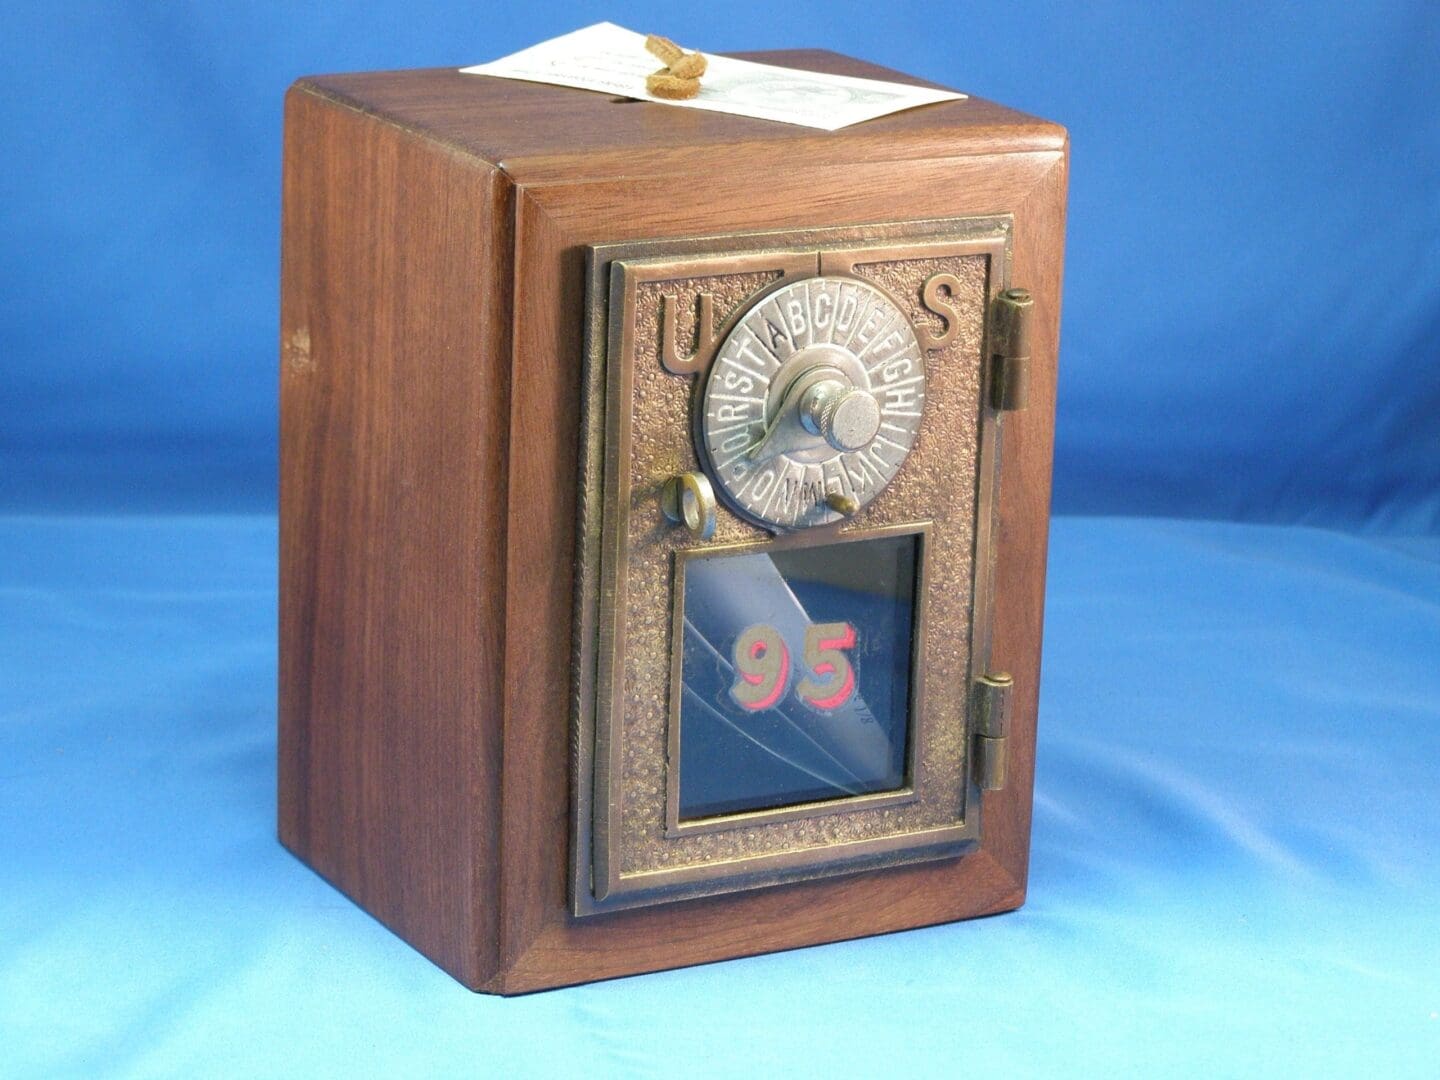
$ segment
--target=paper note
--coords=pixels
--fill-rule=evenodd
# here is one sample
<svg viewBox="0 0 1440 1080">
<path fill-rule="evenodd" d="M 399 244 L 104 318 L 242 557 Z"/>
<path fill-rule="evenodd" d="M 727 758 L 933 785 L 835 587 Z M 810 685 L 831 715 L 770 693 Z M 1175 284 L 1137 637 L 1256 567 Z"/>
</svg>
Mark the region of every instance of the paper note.
<svg viewBox="0 0 1440 1080">
<path fill-rule="evenodd" d="M 597 91 L 679 107 L 716 111 L 829 130 L 835 130 L 913 107 L 966 97 L 959 93 L 876 80 L 805 71 L 706 54 L 708 63 L 698 96 L 687 100 L 658 99 L 645 90 L 646 77 L 664 65 L 645 49 L 645 36 L 609 23 L 601 23 L 543 42 L 496 61 L 460 69 L 463 73 L 543 83 Z"/>
</svg>

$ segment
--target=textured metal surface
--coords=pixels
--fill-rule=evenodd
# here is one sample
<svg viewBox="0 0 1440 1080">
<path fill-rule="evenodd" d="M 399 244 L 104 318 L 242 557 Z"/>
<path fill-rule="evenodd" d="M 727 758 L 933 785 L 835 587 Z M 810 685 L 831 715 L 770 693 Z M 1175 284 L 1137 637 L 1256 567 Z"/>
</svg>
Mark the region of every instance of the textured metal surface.
<svg viewBox="0 0 1440 1080">
<path fill-rule="evenodd" d="M 967 770 L 969 686 L 988 649 L 988 536 L 998 427 L 985 401 L 987 310 L 1004 282 L 1009 230 L 1008 218 L 795 233 L 767 254 L 762 241 L 744 255 L 744 237 L 693 242 L 692 252 L 714 252 L 708 264 L 675 241 L 593 254 L 589 363 L 606 368 L 588 378 L 586 484 L 604 488 L 583 498 L 577 655 L 576 826 L 572 892 L 577 913 L 957 853 L 977 836 L 978 815 Z M 708 544 L 665 521 L 659 497 L 666 479 L 701 466 L 693 441 L 692 410 L 715 350 L 748 304 L 781 282 L 821 273 L 857 276 L 878 285 L 903 310 L 922 339 L 946 343 L 926 356 L 927 403 L 914 449 L 889 486 L 851 519 L 813 531 L 818 539 L 929 523 L 924 553 L 926 624 L 917 667 L 927 692 L 923 716 L 916 719 L 910 797 L 900 805 L 873 806 L 852 798 L 829 813 L 787 816 L 753 825 L 741 815 L 721 827 L 679 834 L 667 831 L 667 752 L 674 722 L 670 702 L 676 553 L 769 540 L 765 530 L 724 511 Z M 694 379 L 674 374 L 676 356 Z M 710 327 L 695 324 L 708 305 Z M 594 434 L 603 414 L 604 439 Z"/>
</svg>

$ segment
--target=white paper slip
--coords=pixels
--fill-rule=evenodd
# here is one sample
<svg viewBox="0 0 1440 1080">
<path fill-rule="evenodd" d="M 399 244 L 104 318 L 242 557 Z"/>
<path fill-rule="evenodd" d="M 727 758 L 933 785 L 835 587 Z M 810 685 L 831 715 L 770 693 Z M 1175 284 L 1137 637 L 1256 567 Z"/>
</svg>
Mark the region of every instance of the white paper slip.
<svg viewBox="0 0 1440 1080">
<path fill-rule="evenodd" d="M 464 73 L 581 88 L 680 107 L 724 112 L 831 131 L 921 105 L 965 98 L 965 94 L 889 82 L 784 68 L 708 54 L 698 96 L 685 100 L 661 99 L 646 92 L 646 77 L 663 65 L 645 47 L 645 36 L 609 23 L 600 23 L 544 42 L 495 61 L 460 69 Z"/>
</svg>

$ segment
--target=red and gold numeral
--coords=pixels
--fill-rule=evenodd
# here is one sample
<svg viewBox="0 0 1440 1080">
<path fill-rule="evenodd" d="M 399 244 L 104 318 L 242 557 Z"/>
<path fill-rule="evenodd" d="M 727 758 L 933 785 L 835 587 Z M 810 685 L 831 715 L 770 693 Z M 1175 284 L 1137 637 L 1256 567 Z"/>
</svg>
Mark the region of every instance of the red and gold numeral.
<svg viewBox="0 0 1440 1080">
<path fill-rule="evenodd" d="M 774 706 L 786 691 L 790 666 L 789 652 L 781 635 L 774 627 L 758 623 L 744 630 L 735 643 L 734 662 L 738 680 L 731 688 L 731 696 L 739 705 L 750 711 L 759 711 Z"/>
<path fill-rule="evenodd" d="M 855 674 L 849 659 L 842 650 L 853 649 L 856 643 L 855 629 L 846 621 L 810 625 L 806 632 L 803 657 L 806 666 L 818 679 L 808 676 L 800 681 L 796 689 L 797 695 L 811 706 L 824 711 L 836 710 L 851 698 L 855 688 Z"/>
<path fill-rule="evenodd" d="M 833 711 L 848 702 L 855 692 L 855 673 L 846 652 L 857 645 L 854 627 L 845 621 L 810 625 L 806 628 L 803 658 L 809 673 L 797 685 L 796 694 L 804 703 L 822 711 Z M 751 712 L 772 708 L 786 692 L 790 673 L 790 654 L 787 646 L 777 629 L 767 624 L 756 624 L 745 629 L 737 639 L 734 648 L 734 665 L 738 678 L 729 691 L 735 702 Z"/>
</svg>

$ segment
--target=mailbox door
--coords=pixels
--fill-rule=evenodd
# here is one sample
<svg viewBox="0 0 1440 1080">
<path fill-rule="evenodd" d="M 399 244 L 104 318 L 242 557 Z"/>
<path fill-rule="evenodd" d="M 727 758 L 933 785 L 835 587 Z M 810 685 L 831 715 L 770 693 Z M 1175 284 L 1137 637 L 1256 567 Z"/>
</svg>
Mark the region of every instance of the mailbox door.
<svg viewBox="0 0 1440 1080">
<path fill-rule="evenodd" d="M 581 523 L 578 552 L 571 906 L 576 916 L 906 863 L 955 858 L 977 847 L 983 826 L 981 789 L 1003 785 L 1010 675 L 992 666 L 993 551 L 1005 414 L 1024 404 L 1026 294 L 1009 282 L 1014 220 L 992 215 L 868 226 L 591 245 L 588 254 Z"/>
</svg>

